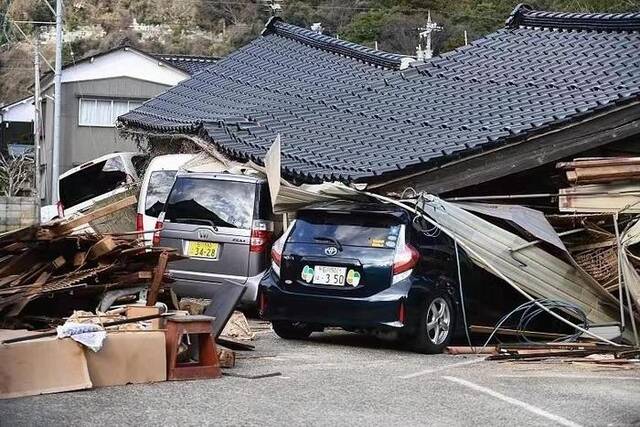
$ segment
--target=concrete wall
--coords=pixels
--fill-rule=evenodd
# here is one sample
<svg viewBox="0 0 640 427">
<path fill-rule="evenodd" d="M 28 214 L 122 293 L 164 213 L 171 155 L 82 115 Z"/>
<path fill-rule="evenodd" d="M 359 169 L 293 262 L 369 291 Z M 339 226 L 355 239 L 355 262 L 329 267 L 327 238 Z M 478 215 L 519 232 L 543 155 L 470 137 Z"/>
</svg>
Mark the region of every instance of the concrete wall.
<svg viewBox="0 0 640 427">
<path fill-rule="evenodd" d="M 117 151 L 137 151 L 136 145 L 132 142 L 119 137 L 116 127 L 105 127 L 79 126 L 79 98 L 84 97 L 139 100 L 150 99 L 167 90 L 169 86 L 125 77 L 98 80 L 63 83 L 62 88 L 62 126 L 60 156 L 60 174 L 71 168 L 102 155 Z M 43 197 L 46 203 L 51 203 L 51 167 L 53 128 L 53 99 L 47 99 L 44 109 L 44 140 L 42 146 L 42 161 L 46 166 L 43 178 L 44 186 Z M 49 87 L 45 94 L 53 97 L 53 88 Z"/>
<path fill-rule="evenodd" d="M 31 225 L 37 222 L 37 211 L 38 207 L 36 199 L 29 197 L 0 197 L 0 233 Z"/>
</svg>

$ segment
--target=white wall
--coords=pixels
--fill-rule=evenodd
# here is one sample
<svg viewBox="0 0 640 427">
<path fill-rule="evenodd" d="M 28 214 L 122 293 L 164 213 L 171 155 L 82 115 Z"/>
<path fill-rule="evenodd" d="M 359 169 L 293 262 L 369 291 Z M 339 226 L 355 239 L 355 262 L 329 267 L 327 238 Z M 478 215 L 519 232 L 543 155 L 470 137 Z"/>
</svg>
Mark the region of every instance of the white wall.
<svg viewBox="0 0 640 427">
<path fill-rule="evenodd" d="M 161 84 L 169 86 L 173 86 L 190 76 L 186 73 L 175 69 L 157 60 L 127 48 L 123 48 L 110 53 L 98 56 L 91 60 L 86 60 L 75 65 L 69 65 L 62 71 L 62 83 L 70 82 L 94 80 L 118 77 L 127 77 Z"/>
<path fill-rule="evenodd" d="M 6 106 L 0 109 L 0 121 L 9 122 L 33 122 L 35 115 L 35 108 L 33 104 L 33 96 Z"/>
</svg>

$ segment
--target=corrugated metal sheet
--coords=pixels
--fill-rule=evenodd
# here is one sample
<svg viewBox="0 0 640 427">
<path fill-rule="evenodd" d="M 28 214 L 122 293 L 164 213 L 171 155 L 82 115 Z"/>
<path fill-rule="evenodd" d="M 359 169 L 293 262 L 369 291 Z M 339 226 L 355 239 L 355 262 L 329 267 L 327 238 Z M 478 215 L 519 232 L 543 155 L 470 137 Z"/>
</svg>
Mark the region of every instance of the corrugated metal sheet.
<svg viewBox="0 0 640 427">
<path fill-rule="evenodd" d="M 424 203 L 424 212 L 456 236 L 462 246 L 470 248 L 533 297 L 555 299 L 576 304 L 584 310 L 591 323 L 619 322 L 615 299 L 610 295 L 596 282 L 577 267 L 562 260 L 535 246 L 529 246 L 513 256 L 510 250 L 528 243 L 524 239 L 482 219 L 477 216 L 439 198 L 434 197 Z M 493 273 L 479 258 L 469 253 L 474 262 Z"/>
</svg>

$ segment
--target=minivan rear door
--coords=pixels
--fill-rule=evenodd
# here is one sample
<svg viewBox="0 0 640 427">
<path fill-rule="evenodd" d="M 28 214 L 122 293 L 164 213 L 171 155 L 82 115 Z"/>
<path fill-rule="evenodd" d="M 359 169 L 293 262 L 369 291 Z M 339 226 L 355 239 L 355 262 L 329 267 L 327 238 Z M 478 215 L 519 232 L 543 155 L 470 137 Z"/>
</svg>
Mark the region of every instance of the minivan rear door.
<svg viewBox="0 0 640 427">
<path fill-rule="evenodd" d="M 346 211 L 336 211 L 311 210 L 300 213 L 287 239 L 283 252 L 281 272 L 283 286 L 289 290 L 301 293 L 362 297 L 373 295 L 390 286 L 392 282 L 392 273 L 396 242 L 402 229 L 400 220 L 392 215 Z"/>
<path fill-rule="evenodd" d="M 174 277 L 204 281 L 218 281 L 222 278 L 244 278 L 248 275 L 251 231 L 256 193 L 256 183 L 249 181 L 236 181 L 229 179 L 214 179 L 183 176 L 178 176 L 167 200 L 163 228 L 160 234 L 160 246 L 175 247 L 181 255 L 189 256 L 189 259 L 173 262 L 170 268 Z"/>
</svg>

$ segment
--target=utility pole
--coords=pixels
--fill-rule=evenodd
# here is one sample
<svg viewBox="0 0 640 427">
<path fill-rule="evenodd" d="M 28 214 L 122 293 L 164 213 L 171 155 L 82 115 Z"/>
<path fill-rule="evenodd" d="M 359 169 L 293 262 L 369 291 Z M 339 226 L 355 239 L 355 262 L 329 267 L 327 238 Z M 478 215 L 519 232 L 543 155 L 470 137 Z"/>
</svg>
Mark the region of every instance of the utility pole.
<svg viewBox="0 0 640 427">
<path fill-rule="evenodd" d="M 54 122 L 52 150 L 52 157 L 51 196 L 53 205 L 59 201 L 58 186 L 58 182 L 60 163 L 61 105 L 62 96 L 61 91 L 62 50 L 63 40 L 62 28 L 63 6 L 62 0 L 56 0 L 56 36 L 55 59 L 54 88 Z"/>
<path fill-rule="evenodd" d="M 39 46 L 40 30 L 38 26 L 36 30 L 36 34 L 34 46 L 34 108 L 35 112 L 34 117 L 34 178 L 33 180 L 36 200 L 38 224 L 40 221 L 41 196 L 40 173 L 40 152 L 41 130 L 41 115 L 40 92 L 40 75 Z"/>
<path fill-rule="evenodd" d="M 441 31 L 443 28 L 431 20 L 430 10 L 429 9 L 427 22 L 425 26 L 418 28 L 419 34 L 419 44 L 416 49 L 417 58 L 419 61 L 423 61 L 432 58 L 433 54 L 432 43 L 432 33 L 436 31 Z M 424 39 L 426 42 L 426 46 L 423 50 L 422 44 Z"/>
</svg>

